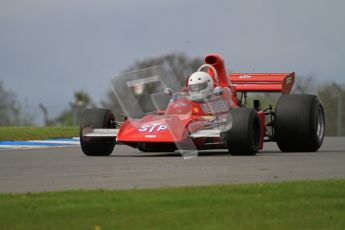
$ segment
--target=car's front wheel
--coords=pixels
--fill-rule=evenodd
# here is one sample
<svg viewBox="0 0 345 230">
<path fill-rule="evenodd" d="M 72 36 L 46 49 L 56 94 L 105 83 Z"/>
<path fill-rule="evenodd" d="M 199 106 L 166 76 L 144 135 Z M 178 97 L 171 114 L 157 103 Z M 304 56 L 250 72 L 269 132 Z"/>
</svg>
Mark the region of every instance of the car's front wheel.
<svg viewBox="0 0 345 230">
<path fill-rule="evenodd" d="M 111 154 L 114 148 L 115 144 L 115 139 L 112 137 L 86 137 L 82 134 L 92 129 L 99 128 L 110 128 L 115 129 L 115 118 L 113 114 L 110 110 L 104 109 L 88 109 L 83 112 L 80 125 L 80 142 L 83 153 L 88 156 L 107 156 Z"/>
<path fill-rule="evenodd" d="M 254 109 L 244 108 L 234 108 L 231 112 L 232 122 L 232 126 L 231 130 L 224 134 L 222 136 L 227 143 L 229 151 L 232 155 L 255 155 L 259 149 L 260 137 L 260 122 L 256 112 Z"/>
</svg>

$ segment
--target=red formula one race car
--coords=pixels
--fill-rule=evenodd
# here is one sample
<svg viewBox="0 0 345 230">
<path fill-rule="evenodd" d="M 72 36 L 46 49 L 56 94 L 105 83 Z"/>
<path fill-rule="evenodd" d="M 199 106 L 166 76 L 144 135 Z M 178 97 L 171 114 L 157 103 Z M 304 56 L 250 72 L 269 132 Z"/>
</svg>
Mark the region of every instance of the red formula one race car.
<svg viewBox="0 0 345 230">
<path fill-rule="evenodd" d="M 112 84 L 115 95 L 122 109 L 124 121 L 117 121 L 111 111 L 106 109 L 86 109 L 81 117 L 80 138 L 82 151 L 89 156 L 106 156 L 111 154 L 116 144 L 124 144 L 138 149 L 143 152 L 172 152 L 177 150 L 185 157 L 196 157 L 199 150 L 212 149 L 227 149 L 232 155 L 254 155 L 263 148 L 264 142 L 276 142 L 280 150 L 284 152 L 307 151 L 317 151 L 323 142 L 325 126 L 325 119 L 323 107 L 318 97 L 313 95 L 289 94 L 294 82 L 294 73 L 262 74 L 226 73 L 223 59 L 214 53 L 206 57 L 204 64 L 181 84 L 169 69 L 164 67 L 154 67 L 122 74 L 113 78 Z M 276 92 L 281 94 L 273 112 L 272 105 L 262 110 L 259 100 L 254 100 L 252 108 L 247 107 L 247 94 L 253 92 Z"/>
</svg>

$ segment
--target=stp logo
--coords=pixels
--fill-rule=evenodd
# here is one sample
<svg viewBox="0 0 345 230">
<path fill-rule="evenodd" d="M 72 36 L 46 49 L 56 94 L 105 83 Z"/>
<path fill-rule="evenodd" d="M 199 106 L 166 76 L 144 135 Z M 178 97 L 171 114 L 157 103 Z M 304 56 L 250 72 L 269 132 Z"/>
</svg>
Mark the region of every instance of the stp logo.
<svg viewBox="0 0 345 230">
<path fill-rule="evenodd" d="M 160 124 L 152 123 L 154 124 L 146 125 L 142 125 L 139 129 L 140 132 L 147 132 L 152 133 L 156 131 L 157 132 L 159 132 L 167 129 L 169 127 L 165 124 Z"/>
</svg>

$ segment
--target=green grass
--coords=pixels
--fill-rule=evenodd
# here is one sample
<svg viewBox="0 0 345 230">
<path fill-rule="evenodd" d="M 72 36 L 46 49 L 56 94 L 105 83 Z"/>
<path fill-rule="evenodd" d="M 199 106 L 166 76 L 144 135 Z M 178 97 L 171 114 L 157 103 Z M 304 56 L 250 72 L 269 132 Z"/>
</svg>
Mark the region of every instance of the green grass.
<svg viewBox="0 0 345 230">
<path fill-rule="evenodd" d="M 331 180 L 329 181 L 295 182 L 268 184 L 238 185 L 196 187 L 117 191 L 76 191 L 49 193 L 23 194 L 0 194 L 0 229 L 112 229 L 265 229 L 345 229 L 345 180 Z"/>
<path fill-rule="evenodd" d="M 76 127 L 0 127 L 0 141 L 13 141 L 36 140 L 45 139 L 64 138 L 69 138 L 79 136 L 79 129 Z"/>
</svg>

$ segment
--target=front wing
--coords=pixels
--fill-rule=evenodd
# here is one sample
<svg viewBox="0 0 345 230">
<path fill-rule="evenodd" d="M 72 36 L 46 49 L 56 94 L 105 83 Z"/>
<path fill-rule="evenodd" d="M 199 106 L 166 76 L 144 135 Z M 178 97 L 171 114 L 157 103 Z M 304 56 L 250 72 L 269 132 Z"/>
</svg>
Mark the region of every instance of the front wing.
<svg viewBox="0 0 345 230">
<path fill-rule="evenodd" d="M 119 131 L 119 129 L 90 129 L 89 131 L 85 132 L 83 132 L 83 136 L 86 137 L 103 138 L 107 137 L 116 138 Z M 215 138 L 220 137 L 221 130 L 219 129 L 210 129 L 208 130 L 199 130 L 189 135 L 192 139 L 201 138 Z"/>
</svg>

